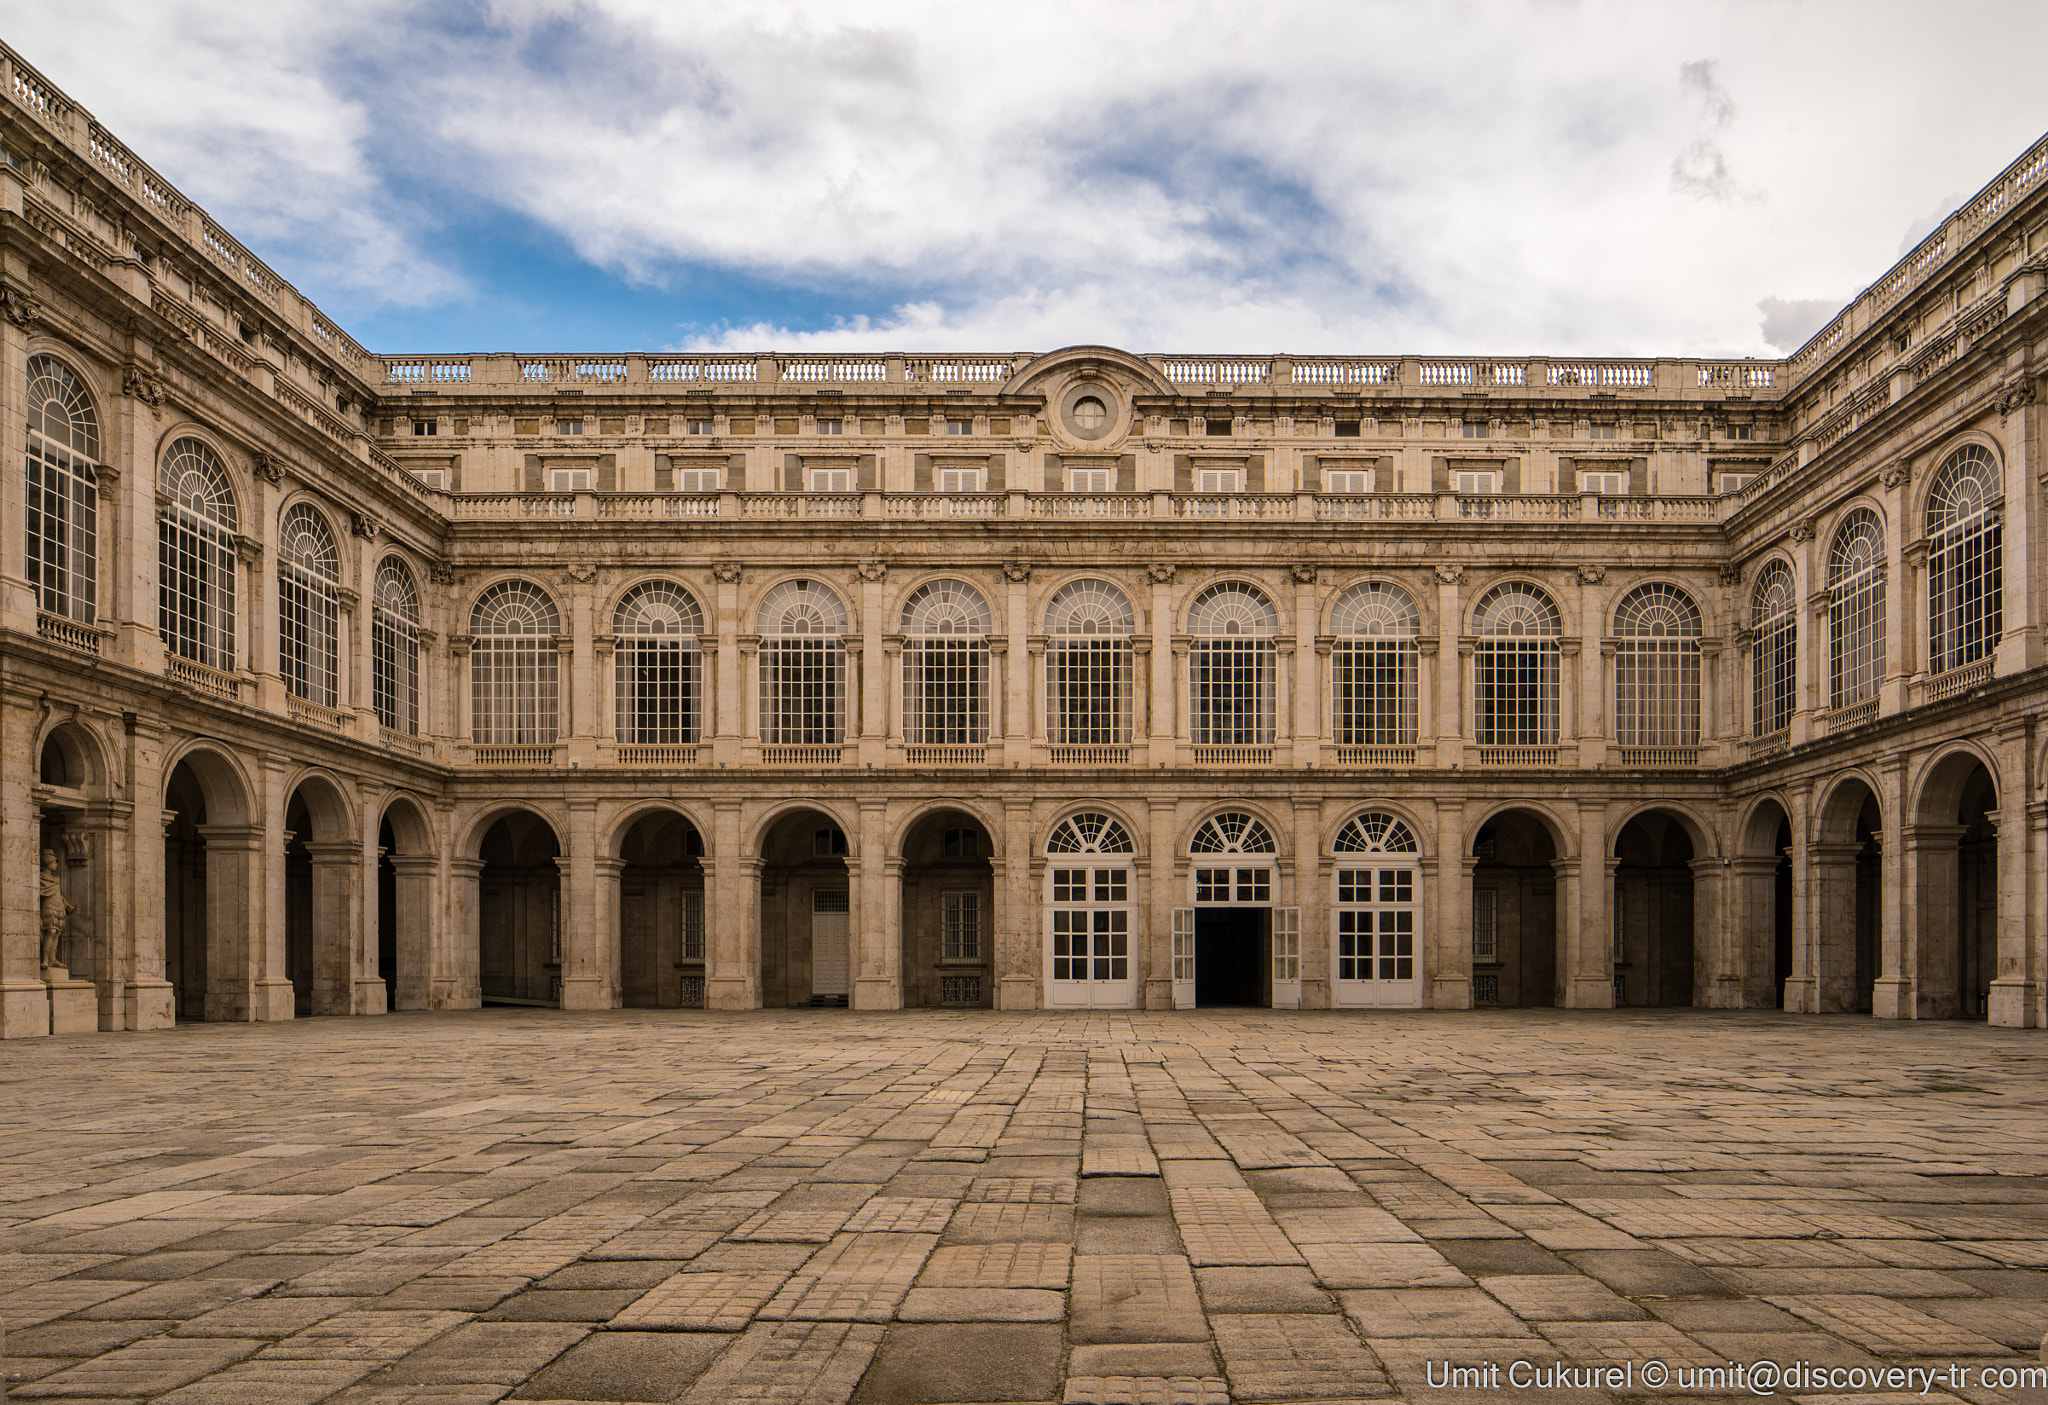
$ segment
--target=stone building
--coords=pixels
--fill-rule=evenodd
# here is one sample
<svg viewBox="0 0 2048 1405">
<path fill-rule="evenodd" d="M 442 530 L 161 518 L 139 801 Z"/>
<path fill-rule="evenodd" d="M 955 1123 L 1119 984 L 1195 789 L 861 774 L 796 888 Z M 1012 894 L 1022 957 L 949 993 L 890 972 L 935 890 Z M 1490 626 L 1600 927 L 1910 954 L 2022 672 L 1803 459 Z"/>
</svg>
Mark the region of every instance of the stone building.
<svg viewBox="0 0 2048 1405">
<path fill-rule="evenodd" d="M 2043 1024 L 2048 838 L 2044 811 L 2040 361 L 2048 329 L 2048 141 L 2034 147 L 1788 360 L 1134 354 L 1102 346 L 984 355 L 371 355 L 11 51 L 0 113 L 0 400 L 7 438 L 0 537 L 0 1034 L 496 1004 L 1065 1008 L 1703 1006 Z M 38 855 L 52 850 L 72 904 L 57 967 L 39 965 Z"/>
</svg>

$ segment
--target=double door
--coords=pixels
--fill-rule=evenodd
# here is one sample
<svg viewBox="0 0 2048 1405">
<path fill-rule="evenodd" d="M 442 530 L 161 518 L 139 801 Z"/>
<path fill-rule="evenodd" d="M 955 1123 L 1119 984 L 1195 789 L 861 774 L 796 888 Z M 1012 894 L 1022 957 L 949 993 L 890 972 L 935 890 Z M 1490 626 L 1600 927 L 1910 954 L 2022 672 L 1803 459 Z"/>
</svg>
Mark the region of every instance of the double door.
<svg viewBox="0 0 2048 1405">
<path fill-rule="evenodd" d="M 1421 921 L 1419 877 L 1410 865 L 1379 864 L 1368 867 L 1342 867 L 1336 872 L 1333 910 L 1333 1003 L 1340 1007 L 1415 1008 L 1421 1006 Z"/>
</svg>

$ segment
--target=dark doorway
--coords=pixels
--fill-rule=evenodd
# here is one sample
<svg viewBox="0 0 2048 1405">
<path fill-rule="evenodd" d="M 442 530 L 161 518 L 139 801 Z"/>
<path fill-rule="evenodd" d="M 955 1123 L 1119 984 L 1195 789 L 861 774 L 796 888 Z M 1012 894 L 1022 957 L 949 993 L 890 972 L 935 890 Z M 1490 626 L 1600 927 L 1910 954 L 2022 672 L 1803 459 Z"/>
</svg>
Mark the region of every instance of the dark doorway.
<svg viewBox="0 0 2048 1405">
<path fill-rule="evenodd" d="M 398 966 L 398 893 L 397 872 L 392 856 L 397 846 L 393 827 L 388 817 L 380 825 L 377 877 L 377 963 L 379 976 L 386 988 L 386 1010 L 398 1009 L 396 993 Z"/>
<path fill-rule="evenodd" d="M 203 792 L 189 765 L 180 762 L 167 783 L 165 809 L 172 813 L 165 826 L 164 888 L 166 977 L 173 987 L 174 1014 L 177 1021 L 200 1021 L 207 1018 L 208 966 L 208 859 L 203 831 L 207 818 Z"/>
<path fill-rule="evenodd" d="M 479 848 L 483 864 L 478 881 L 478 936 L 481 997 L 484 1004 L 558 1006 L 560 999 L 560 847 L 553 829 L 537 815 L 519 810 L 499 819 L 486 833 Z"/>
<path fill-rule="evenodd" d="M 1782 1009 L 1785 1004 L 1785 986 L 1793 971 L 1793 918 L 1794 910 L 1793 887 L 1793 870 L 1790 854 L 1792 835 L 1789 822 L 1781 819 L 1775 836 L 1773 851 L 1776 857 L 1773 875 L 1774 988 L 1776 993 L 1775 1005 Z"/>
<path fill-rule="evenodd" d="M 1265 959 L 1270 939 L 1270 910 L 1265 908 L 1197 908 L 1196 913 L 1196 1007 L 1233 1006 L 1265 1006 L 1271 1001 L 1263 976 L 1269 965 Z"/>
</svg>

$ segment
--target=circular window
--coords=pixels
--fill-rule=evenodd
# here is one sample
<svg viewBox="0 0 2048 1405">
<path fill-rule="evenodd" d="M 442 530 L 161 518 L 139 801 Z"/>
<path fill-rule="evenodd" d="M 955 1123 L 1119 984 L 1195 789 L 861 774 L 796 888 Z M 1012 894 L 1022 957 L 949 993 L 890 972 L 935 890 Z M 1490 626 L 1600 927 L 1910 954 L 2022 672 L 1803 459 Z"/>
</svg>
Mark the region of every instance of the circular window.
<svg viewBox="0 0 2048 1405">
<path fill-rule="evenodd" d="M 1100 430 L 1108 420 L 1108 411 L 1102 400 L 1091 395 L 1082 397 L 1073 404 L 1072 420 L 1080 430 L 1091 432 Z"/>
</svg>

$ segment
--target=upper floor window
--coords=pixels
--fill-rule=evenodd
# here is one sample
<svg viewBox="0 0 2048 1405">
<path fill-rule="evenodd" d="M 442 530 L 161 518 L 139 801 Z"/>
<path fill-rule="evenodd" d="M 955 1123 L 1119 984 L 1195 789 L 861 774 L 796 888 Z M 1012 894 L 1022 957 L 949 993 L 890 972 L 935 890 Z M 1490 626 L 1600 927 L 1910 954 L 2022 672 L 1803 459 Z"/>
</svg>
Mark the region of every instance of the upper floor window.
<svg viewBox="0 0 2048 1405">
<path fill-rule="evenodd" d="M 97 552 L 97 477 L 94 466 L 99 448 L 96 413 L 82 381 L 63 363 L 48 356 L 34 356 L 27 363 L 26 532 L 25 567 L 40 610 L 89 625 L 96 620 Z"/>
<path fill-rule="evenodd" d="M 1500 492 L 1500 475 L 1493 471 L 1470 471 L 1460 470 L 1455 473 L 1454 482 L 1455 490 L 1461 494 L 1493 494 Z"/>
<path fill-rule="evenodd" d="M 843 419 L 836 417 L 822 417 L 815 420 L 816 432 L 821 435 L 840 435 L 843 431 Z"/>
<path fill-rule="evenodd" d="M 2002 475 L 1992 454 L 1980 445 L 1967 445 L 1950 455 L 1937 474 L 1930 491 L 1927 513 L 1929 592 L 1929 667 L 1938 673 L 1991 657 L 2002 629 Z"/>
<path fill-rule="evenodd" d="M 1358 814 L 1345 822 L 1332 845 L 1336 854 L 1362 853 L 1391 853 L 1414 854 L 1420 851 L 1415 835 L 1403 820 L 1386 812 L 1369 811 Z"/>
<path fill-rule="evenodd" d="M 1374 491 L 1375 470 L 1368 469 L 1338 470 L 1325 469 L 1324 474 L 1324 491 L 1331 494 L 1363 495 Z"/>
<path fill-rule="evenodd" d="M 1490 437 L 1491 423 L 1484 421 L 1461 421 L 1461 437 L 1471 439 L 1484 439 Z"/>
<path fill-rule="evenodd" d="M 1104 813 L 1083 811 L 1069 816 L 1055 825 L 1048 839 L 1045 851 L 1051 855 L 1074 854 L 1134 854 L 1135 847 L 1128 833 L 1118 820 Z"/>
<path fill-rule="evenodd" d="M 986 741 L 990 612 L 980 593 L 961 580 L 937 580 L 918 587 L 906 600 L 902 612 L 903 737 L 911 745 L 978 745 Z"/>
<path fill-rule="evenodd" d="M 806 483 L 809 491 L 815 493 L 837 493 L 852 492 L 854 484 L 854 475 L 852 467 L 835 467 L 831 468 L 811 468 L 806 471 Z"/>
<path fill-rule="evenodd" d="M 1191 740 L 1196 745 L 1270 745 L 1274 737 L 1277 612 L 1266 596 L 1254 586 L 1235 582 L 1218 582 L 1199 593 L 1189 608 L 1189 696 Z"/>
<path fill-rule="evenodd" d="M 674 490 L 680 492 L 717 492 L 723 488 L 724 471 L 716 468 L 678 468 L 673 470 Z"/>
<path fill-rule="evenodd" d="M 1519 582 L 1505 582 L 1489 590 L 1474 609 L 1473 693 L 1475 743 L 1484 746 L 1556 746 L 1559 728 L 1560 617 L 1553 601 L 1537 587 Z"/>
<path fill-rule="evenodd" d="M 1368 581 L 1350 588 L 1338 600 L 1332 612 L 1331 693 L 1333 740 L 1340 745 L 1413 745 L 1417 735 L 1419 611 L 1407 593 L 1392 585 Z"/>
<path fill-rule="evenodd" d="M 1257 816 L 1241 811 L 1224 811 L 1205 819 L 1195 832 L 1190 842 L 1189 852 L 1196 855 L 1211 854 L 1277 854 L 1277 844 L 1269 828 Z"/>
<path fill-rule="evenodd" d="M 713 420 L 706 418 L 685 418 L 683 422 L 684 433 L 690 435 L 711 435 L 714 431 Z"/>
<path fill-rule="evenodd" d="M 964 436 L 973 434 L 973 419 L 954 417 L 945 420 L 945 433 L 954 436 Z"/>
<path fill-rule="evenodd" d="M 330 708 L 338 705 L 338 600 L 339 560 L 333 536 L 321 515 L 309 505 L 301 502 L 287 512 L 281 525 L 278 559 L 279 665 L 287 693 Z"/>
<path fill-rule="evenodd" d="M 1588 428 L 1588 437 L 1595 440 L 1611 440 L 1617 437 L 1617 425 L 1610 423 L 1591 423 Z"/>
<path fill-rule="evenodd" d="M 1065 471 L 1067 492 L 1109 492 L 1115 490 L 1115 471 L 1110 468 L 1070 468 Z"/>
<path fill-rule="evenodd" d="M 1133 609 L 1123 592 L 1104 580 L 1084 579 L 1067 583 L 1054 593 L 1046 612 L 1045 686 L 1047 739 L 1053 745 L 1121 745 L 1129 742 L 1131 726 Z"/>
<path fill-rule="evenodd" d="M 419 731 L 419 597 L 411 572 L 399 558 L 386 556 L 377 569 L 372 610 L 372 703 L 382 728 L 411 736 Z"/>
<path fill-rule="evenodd" d="M 585 429 L 583 418 L 558 418 L 555 422 L 555 433 L 563 435 L 582 435 Z"/>
<path fill-rule="evenodd" d="M 593 471 L 588 468 L 555 468 L 550 471 L 550 491 L 558 493 L 591 491 L 593 487 Z"/>
<path fill-rule="evenodd" d="M 438 420 L 430 418 L 425 419 L 412 419 L 411 424 L 411 433 L 415 436 L 433 436 L 438 434 Z"/>
<path fill-rule="evenodd" d="M 1624 747 L 1691 747 L 1699 743 L 1701 616 L 1689 595 L 1669 584 L 1649 583 L 1636 588 L 1623 597 L 1615 613 L 1615 721 L 1617 742 Z"/>
<path fill-rule="evenodd" d="M 981 838 L 980 831 L 970 827 L 952 827 L 944 830 L 942 836 L 942 856 L 949 858 L 973 858 L 980 856 Z"/>
<path fill-rule="evenodd" d="M 1108 419 L 1107 407 L 1101 399 L 1093 396 L 1083 396 L 1074 403 L 1071 413 L 1072 420 L 1079 429 L 1092 433 L 1103 428 Z"/>
<path fill-rule="evenodd" d="M 514 579 L 494 585 L 479 598 L 471 613 L 471 686 L 472 740 L 478 744 L 515 745 L 552 744 L 558 730 L 559 667 L 557 645 L 560 617 L 552 599 L 534 583 Z"/>
<path fill-rule="evenodd" d="M 817 581 L 799 578 L 780 583 L 767 593 L 757 611 L 759 650 L 760 739 L 767 745 L 837 745 L 843 741 L 844 718 L 846 610 L 834 593 Z"/>
<path fill-rule="evenodd" d="M 1237 493 L 1243 490 L 1243 471 L 1235 468 L 1198 468 L 1194 474 L 1195 490 L 1202 493 Z"/>
<path fill-rule="evenodd" d="M 1748 424 L 1731 424 L 1725 427 L 1724 435 L 1726 439 L 1734 441 L 1746 441 L 1751 440 L 1753 427 Z"/>
<path fill-rule="evenodd" d="M 1625 495 L 1628 491 L 1629 477 L 1626 472 L 1604 471 L 1587 471 L 1579 473 L 1579 492 L 1607 495 Z"/>
<path fill-rule="evenodd" d="M 1797 601 L 1794 576 L 1790 565 L 1781 559 L 1773 559 L 1760 571 L 1751 596 L 1750 619 L 1752 642 L 1753 734 L 1761 738 L 1787 729 L 1796 706 Z"/>
<path fill-rule="evenodd" d="M 1830 673 L 1830 708 L 1844 708 L 1874 695 L 1885 670 L 1885 596 L 1886 558 L 1882 525 L 1873 510 L 1858 507 L 1845 516 L 1833 539 L 1828 562 Z"/>
<path fill-rule="evenodd" d="M 694 744 L 700 739 L 701 673 L 699 642 L 704 620 L 696 601 L 678 586 L 668 581 L 649 581 L 633 588 L 619 602 L 613 618 L 614 648 L 615 736 L 619 744 Z"/>
<path fill-rule="evenodd" d="M 235 536 L 239 519 L 223 466 L 209 446 L 194 438 L 182 438 L 169 445 L 158 478 L 171 500 L 159 517 L 160 631 L 169 649 L 178 656 L 224 671 L 234 666 L 236 583 Z"/>
<path fill-rule="evenodd" d="M 983 490 L 985 471 L 977 467 L 940 467 L 936 473 L 937 487 L 940 492 L 979 492 Z"/>
</svg>

